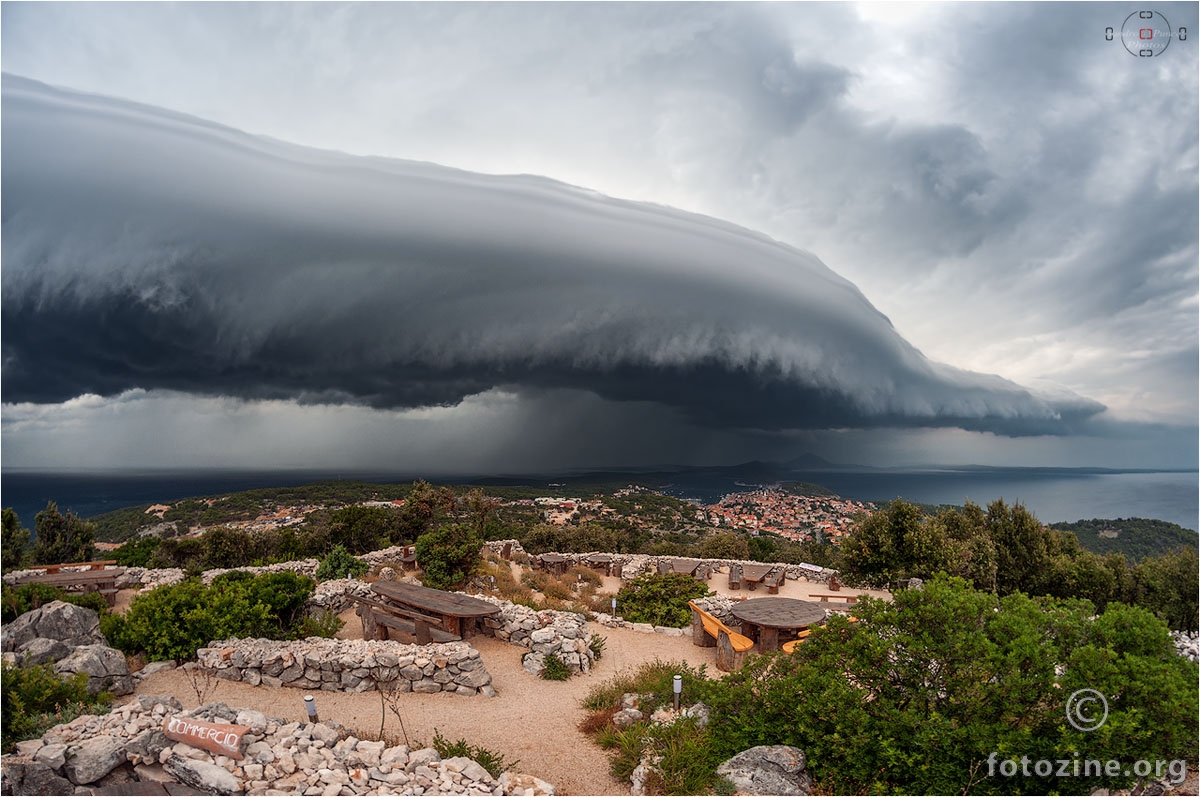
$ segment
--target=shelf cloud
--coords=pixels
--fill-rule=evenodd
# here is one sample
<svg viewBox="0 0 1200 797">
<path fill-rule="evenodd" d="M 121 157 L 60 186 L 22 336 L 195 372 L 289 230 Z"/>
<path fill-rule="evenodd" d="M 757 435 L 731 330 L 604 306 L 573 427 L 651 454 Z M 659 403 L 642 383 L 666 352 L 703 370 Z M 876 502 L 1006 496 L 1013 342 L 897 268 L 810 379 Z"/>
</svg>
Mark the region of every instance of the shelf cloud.
<svg viewBox="0 0 1200 797">
<path fill-rule="evenodd" d="M 764 430 L 951 427 L 1010 436 L 1071 434 L 1105 407 L 1071 392 L 1043 391 L 931 361 L 905 340 L 859 290 L 810 254 L 717 219 L 610 197 L 531 175 L 489 176 L 418 162 L 353 156 L 298 147 L 152 107 L 58 89 L 12 75 L 3 76 L 3 205 L 2 342 L 4 403 L 54 404 L 85 395 L 118 396 L 133 390 L 397 410 L 454 405 L 496 389 L 533 398 L 585 392 L 612 403 L 657 405 L 702 428 Z"/>
</svg>

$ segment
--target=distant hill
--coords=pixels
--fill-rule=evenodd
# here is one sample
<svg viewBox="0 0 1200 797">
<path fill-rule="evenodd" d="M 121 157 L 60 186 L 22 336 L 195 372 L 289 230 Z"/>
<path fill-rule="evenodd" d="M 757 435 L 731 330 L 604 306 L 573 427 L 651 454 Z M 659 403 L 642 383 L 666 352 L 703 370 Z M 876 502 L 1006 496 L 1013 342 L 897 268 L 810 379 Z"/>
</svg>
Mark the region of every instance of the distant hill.
<svg viewBox="0 0 1200 797">
<path fill-rule="evenodd" d="M 1173 523 L 1144 518 L 1082 520 L 1072 523 L 1061 523 L 1049 524 L 1052 529 L 1074 532 L 1083 548 L 1098 554 L 1121 553 L 1135 563 L 1148 556 L 1170 552 L 1182 546 L 1200 547 L 1200 536 L 1196 532 Z"/>
</svg>

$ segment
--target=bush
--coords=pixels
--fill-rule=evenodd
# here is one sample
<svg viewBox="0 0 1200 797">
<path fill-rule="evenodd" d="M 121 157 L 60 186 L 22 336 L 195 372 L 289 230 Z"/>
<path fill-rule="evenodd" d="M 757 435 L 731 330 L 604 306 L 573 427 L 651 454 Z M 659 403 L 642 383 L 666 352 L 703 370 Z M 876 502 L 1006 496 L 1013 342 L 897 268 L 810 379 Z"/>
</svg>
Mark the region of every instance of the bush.
<svg viewBox="0 0 1200 797">
<path fill-rule="evenodd" d="M 112 645 L 128 653 L 144 652 L 152 660 L 182 660 L 192 658 L 197 650 L 215 640 L 233 637 L 262 637 L 274 639 L 289 639 L 312 628 L 304 625 L 306 602 L 314 587 L 312 579 L 289 572 L 271 573 L 254 576 L 244 572 L 235 571 L 220 576 L 207 588 L 195 577 L 136 596 L 125 616 L 110 615 L 102 619 L 101 628 Z"/>
<path fill-rule="evenodd" d="M 105 598 L 98 593 L 71 594 L 60 588 L 45 584 L 33 583 L 14 588 L 4 585 L 0 590 L 0 604 L 2 604 L 2 622 L 8 623 L 25 613 L 55 600 L 59 600 L 93 610 L 102 616 L 110 610 Z"/>
<path fill-rule="evenodd" d="M 326 609 L 316 616 L 305 615 L 298 625 L 295 635 L 298 639 L 313 637 L 333 638 L 336 634 L 345 624 L 336 614 Z"/>
<path fill-rule="evenodd" d="M 105 691 L 93 696 L 88 693 L 86 687 L 88 677 L 86 673 L 77 673 L 69 679 L 63 679 L 55 674 L 51 665 L 44 665 L 20 668 L 5 664 L 0 667 L 2 702 L 0 713 L 4 717 L 1 744 L 5 753 L 11 752 L 16 742 L 39 737 L 49 728 L 85 713 L 106 713 L 113 696 Z M 98 706 L 104 707 L 99 711 L 94 710 Z"/>
<path fill-rule="evenodd" d="M 691 615 L 688 602 L 711 594 L 706 585 L 687 574 L 670 573 L 665 575 L 651 574 L 643 575 L 628 582 L 622 587 L 617 596 L 618 612 L 626 621 L 648 623 L 658 626 L 683 627 L 690 623 Z"/>
<path fill-rule="evenodd" d="M 465 739 L 461 738 L 451 744 L 435 727 L 434 732 L 433 747 L 443 759 L 462 756 L 472 759 L 482 766 L 494 778 L 498 778 L 503 772 L 515 768 L 520 762 L 516 760 L 507 762 L 505 756 L 483 747 L 470 745 Z"/>
<path fill-rule="evenodd" d="M 573 674 L 572 670 L 568 666 L 557 653 L 549 653 L 544 656 L 543 661 L 543 667 L 540 673 L 541 677 L 546 680 L 563 681 L 568 680 Z"/>
<path fill-rule="evenodd" d="M 151 536 L 126 542 L 113 553 L 113 559 L 119 564 L 126 567 L 150 567 L 152 559 L 162 542 L 160 538 Z"/>
<path fill-rule="evenodd" d="M 971 589 L 964 580 L 940 575 L 921 589 L 897 593 L 892 604 L 867 598 L 857 606 L 858 625 L 835 616 L 794 653 L 751 657 L 743 668 L 711 688 L 705 700 L 711 708 L 710 740 L 721 759 L 758 744 L 790 744 L 805 750 L 819 790 L 831 793 L 1047 793 L 1064 787 L 1055 777 L 989 778 L 986 758 L 995 750 L 1002 756 L 1055 760 L 1067 752 L 1089 759 L 1185 758 L 1194 748 L 1198 702 L 1196 665 L 1175 655 L 1166 641 L 1166 626 L 1144 610 L 1113 604 L 1096 619 L 1088 601 L 1035 600 L 1018 592 L 1005 598 Z M 1110 713 L 1103 732 L 1083 733 L 1070 726 L 1063 717 L 1067 696 L 1087 687 L 1107 696 Z M 1071 789 L 1128 788 L 1131 776 L 1072 778 Z"/>
<path fill-rule="evenodd" d="M 416 541 L 416 552 L 417 562 L 424 572 L 423 581 L 426 586 L 437 589 L 455 589 L 464 585 L 482 562 L 480 550 L 483 545 L 483 539 L 467 525 L 455 524 L 441 527 L 421 535 Z"/>
<path fill-rule="evenodd" d="M 337 544 L 321 562 L 316 572 L 317 581 L 323 581 L 344 578 L 358 578 L 367 572 L 369 566 L 360 559 L 350 554 L 342 544 Z"/>
</svg>

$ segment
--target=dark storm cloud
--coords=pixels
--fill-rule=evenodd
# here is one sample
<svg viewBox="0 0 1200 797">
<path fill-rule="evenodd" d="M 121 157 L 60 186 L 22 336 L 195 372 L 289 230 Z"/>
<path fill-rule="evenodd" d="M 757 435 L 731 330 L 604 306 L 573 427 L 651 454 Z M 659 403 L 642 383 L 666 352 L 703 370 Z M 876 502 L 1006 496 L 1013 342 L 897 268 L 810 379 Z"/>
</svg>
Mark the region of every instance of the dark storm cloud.
<svg viewBox="0 0 1200 797">
<path fill-rule="evenodd" d="M 112 396 L 134 388 L 331 404 L 350 401 L 388 409 L 452 404 L 495 387 L 530 393 L 551 389 L 585 390 L 610 401 L 658 403 L 706 426 L 766 429 L 896 426 L 958 427 L 1013 435 L 1068 433 L 1103 407 L 1074 395 L 1039 396 L 1009 381 L 933 363 L 901 338 L 855 287 L 808 254 L 712 218 L 609 198 L 540 178 L 485 176 L 422 163 L 353 157 L 282 144 L 154 108 L 58 90 L 6 74 L 3 85 L 3 401 L 55 403 L 88 393 Z M 936 193 L 944 186 L 936 163 L 914 159 Z M 805 73 L 783 72 L 781 86 L 814 83 Z"/>
</svg>

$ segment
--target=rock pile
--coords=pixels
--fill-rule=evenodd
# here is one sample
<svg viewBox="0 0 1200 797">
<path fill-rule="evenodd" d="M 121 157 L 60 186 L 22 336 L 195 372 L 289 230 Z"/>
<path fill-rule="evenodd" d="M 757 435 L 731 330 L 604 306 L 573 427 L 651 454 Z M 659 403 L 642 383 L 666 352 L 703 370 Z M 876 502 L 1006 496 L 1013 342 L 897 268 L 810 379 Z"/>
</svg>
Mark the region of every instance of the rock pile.
<svg viewBox="0 0 1200 797">
<path fill-rule="evenodd" d="M 424 645 L 408 645 L 393 641 L 340 640 L 313 637 L 309 639 L 285 642 L 262 639 L 233 639 L 214 642 L 197 652 L 197 665 L 223 679 L 244 682 L 252 685 L 287 686 L 310 690 L 362 692 L 377 688 L 378 683 L 396 691 L 425 693 L 444 692 L 492 697 L 496 694 L 479 652 L 464 642 Z"/>
<path fill-rule="evenodd" d="M 319 583 L 306 605 L 310 614 L 326 610 L 339 613 L 354 605 L 351 596 L 364 597 L 373 597 L 370 587 L 365 581 L 350 579 L 335 579 Z"/>
<path fill-rule="evenodd" d="M 572 612 L 534 609 L 490 596 L 473 596 L 501 607 L 500 626 L 494 631 L 497 638 L 532 651 L 523 657 L 522 665 L 528 671 L 536 675 L 542 671 L 545 656 L 554 652 L 575 674 L 589 672 L 596 657 L 589 644 L 590 639 L 586 629 L 587 619 L 582 615 Z"/>
<path fill-rule="evenodd" d="M 219 794 L 281 795 L 288 794 L 331 795 L 393 794 L 554 795 L 554 786 L 531 776 L 505 772 L 495 779 L 476 761 L 465 757 L 442 759 L 432 747 L 418 750 L 355 738 L 337 723 L 289 722 L 247 710 L 237 711 L 217 702 L 184 713 L 174 697 L 142 696 L 104 716 L 83 716 L 51 730 L 42 739 L 19 743 L 17 755 L 3 757 L 3 791 L 7 794 L 73 794 L 78 784 L 120 785 L 139 781 L 176 782 Z M 235 759 L 168 739 L 161 730 L 166 719 L 177 716 L 250 726 L 243 740 L 243 758 Z"/>
<path fill-rule="evenodd" d="M 1200 660 L 1200 636 L 1197 632 L 1173 631 L 1171 633 L 1173 643 L 1178 654 L 1194 662 Z"/>
<path fill-rule="evenodd" d="M 172 585 L 185 579 L 185 572 L 179 568 L 173 568 L 151 569 L 139 567 L 130 567 L 117 577 L 115 584 L 118 589 L 140 588 L 145 591 L 161 586 Z"/>
</svg>

